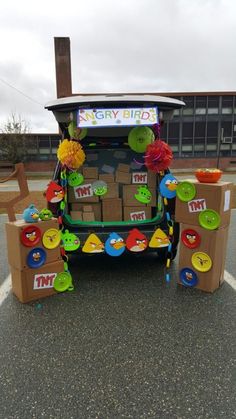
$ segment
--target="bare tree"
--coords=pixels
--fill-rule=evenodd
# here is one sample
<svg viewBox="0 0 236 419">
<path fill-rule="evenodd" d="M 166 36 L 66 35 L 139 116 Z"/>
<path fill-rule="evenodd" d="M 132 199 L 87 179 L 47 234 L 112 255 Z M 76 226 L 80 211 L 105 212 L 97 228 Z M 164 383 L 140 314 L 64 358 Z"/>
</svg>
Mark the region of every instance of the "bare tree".
<svg viewBox="0 0 236 419">
<path fill-rule="evenodd" d="M 0 160 L 7 160 L 13 164 L 24 161 L 28 153 L 29 148 L 32 142 L 29 137 L 30 130 L 28 125 L 26 121 L 21 118 L 21 116 L 17 116 L 13 113 L 11 116 L 2 128 L 0 128 Z"/>
</svg>

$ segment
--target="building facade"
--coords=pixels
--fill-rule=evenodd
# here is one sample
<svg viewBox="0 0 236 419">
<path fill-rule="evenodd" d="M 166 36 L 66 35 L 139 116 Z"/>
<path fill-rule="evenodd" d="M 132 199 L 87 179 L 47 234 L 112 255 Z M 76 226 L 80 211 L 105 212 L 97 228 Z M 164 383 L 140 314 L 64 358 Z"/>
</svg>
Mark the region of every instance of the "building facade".
<svg viewBox="0 0 236 419">
<path fill-rule="evenodd" d="M 198 93 L 162 93 L 159 95 L 168 96 L 185 101 L 186 106 L 179 110 L 174 111 L 173 119 L 163 124 L 161 131 L 161 138 L 167 142 L 171 147 L 174 155 L 174 160 L 172 164 L 172 169 L 191 169 L 199 167 L 219 167 L 225 170 L 236 170 L 236 92 L 218 92 Z M 28 134 L 30 139 L 26 167 L 29 171 L 52 171 L 55 165 L 57 148 L 60 140 L 60 134 Z"/>
</svg>

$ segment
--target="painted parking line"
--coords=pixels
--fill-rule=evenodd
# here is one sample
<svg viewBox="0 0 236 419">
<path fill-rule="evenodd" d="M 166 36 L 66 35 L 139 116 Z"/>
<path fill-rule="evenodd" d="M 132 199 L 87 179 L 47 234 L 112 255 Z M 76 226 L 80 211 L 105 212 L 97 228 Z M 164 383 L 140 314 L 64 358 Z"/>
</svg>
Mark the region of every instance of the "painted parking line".
<svg viewBox="0 0 236 419">
<path fill-rule="evenodd" d="M 11 291 L 11 275 L 8 275 L 8 276 L 4 281 L 0 287 L 0 306 L 2 305 L 5 300 L 8 296 L 10 291 Z M 236 289 L 236 280 L 229 272 L 225 270 L 224 273 L 224 279 L 235 291 Z"/>
<path fill-rule="evenodd" d="M 9 293 L 11 290 L 11 275 L 8 275 L 8 276 L 4 281 L 0 287 L 0 306 L 1 306 L 7 297 Z"/>
</svg>

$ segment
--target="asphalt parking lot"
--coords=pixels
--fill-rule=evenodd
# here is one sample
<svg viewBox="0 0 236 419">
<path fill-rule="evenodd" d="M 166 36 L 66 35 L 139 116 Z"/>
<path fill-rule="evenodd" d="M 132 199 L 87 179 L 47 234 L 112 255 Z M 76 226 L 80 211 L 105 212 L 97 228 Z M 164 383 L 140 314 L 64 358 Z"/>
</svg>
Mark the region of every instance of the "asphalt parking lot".
<svg viewBox="0 0 236 419">
<path fill-rule="evenodd" d="M 195 418 L 236 418 L 235 330 L 236 300 L 235 278 L 236 266 L 236 210 L 232 214 L 226 264 L 226 283 L 212 295 L 192 289 L 184 289 L 176 286 L 178 271 L 178 258 L 173 262 L 171 270 L 171 284 L 165 284 L 163 266 L 158 263 L 154 255 L 136 257 L 127 255 L 121 258 L 112 258 L 108 256 L 73 257 L 70 262 L 70 269 L 75 283 L 75 291 L 61 294 L 25 305 L 21 304 L 10 292 L 0 307 L 0 419 L 34 419 L 135 418 L 186 419 Z M 4 238 L 4 225 L 6 218 L 3 214 L 0 218 L 0 237 L 3 244 L 0 259 L 2 284 L 9 273 Z"/>
</svg>

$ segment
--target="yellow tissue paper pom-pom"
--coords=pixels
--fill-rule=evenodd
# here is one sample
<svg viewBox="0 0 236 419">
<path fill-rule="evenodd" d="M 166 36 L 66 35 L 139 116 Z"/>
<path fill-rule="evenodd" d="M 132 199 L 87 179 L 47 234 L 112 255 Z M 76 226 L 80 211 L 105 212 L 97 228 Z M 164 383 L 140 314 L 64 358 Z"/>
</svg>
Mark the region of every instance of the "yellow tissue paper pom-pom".
<svg viewBox="0 0 236 419">
<path fill-rule="evenodd" d="M 79 143 L 75 141 L 70 141 L 66 139 L 64 139 L 60 144 L 57 153 L 58 160 L 62 163 L 61 164 L 71 169 L 78 169 L 84 162 L 85 158 L 85 154 L 80 143 Z"/>
</svg>

